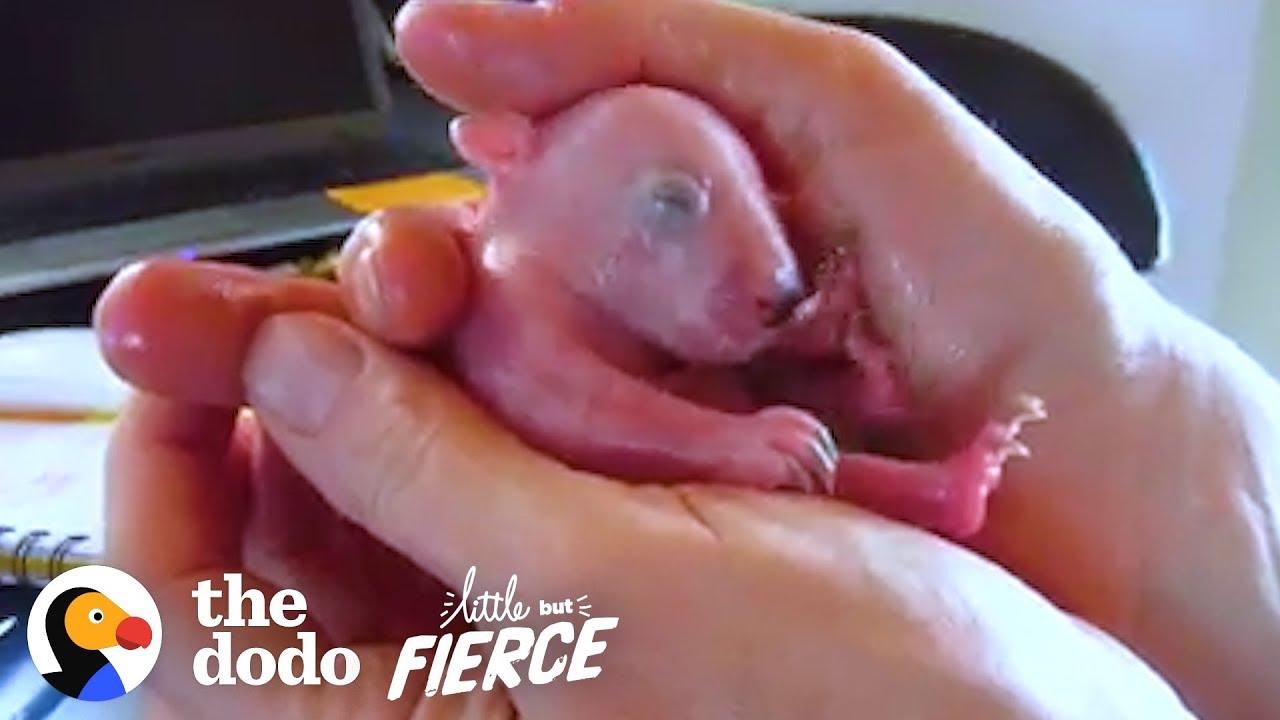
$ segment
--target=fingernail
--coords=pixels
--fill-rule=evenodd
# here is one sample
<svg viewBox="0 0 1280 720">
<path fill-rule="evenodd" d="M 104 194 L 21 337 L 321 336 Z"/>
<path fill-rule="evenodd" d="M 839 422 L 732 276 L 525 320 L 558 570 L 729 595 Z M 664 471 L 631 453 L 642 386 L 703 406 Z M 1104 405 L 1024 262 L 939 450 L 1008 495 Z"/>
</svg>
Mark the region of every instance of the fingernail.
<svg viewBox="0 0 1280 720">
<path fill-rule="evenodd" d="M 406 26 L 410 23 L 421 7 L 427 3 L 423 0 L 408 0 L 400 9 L 395 16 L 393 24 L 393 29 L 396 35 L 401 34 Z"/>
<path fill-rule="evenodd" d="M 393 21 L 393 31 L 398 37 L 426 6 L 467 6 L 505 10 L 515 6 L 521 6 L 545 8 L 552 4 L 554 0 L 407 0 L 397 13 Z"/>
<path fill-rule="evenodd" d="M 363 366 L 362 348 L 343 331 L 337 321 L 308 316 L 277 316 L 266 321 L 259 330 L 250 348 L 244 371 L 246 396 L 251 407 L 295 433 L 303 435 L 315 435 L 323 429 L 340 399 Z"/>
<path fill-rule="evenodd" d="M 379 252 L 385 231 L 382 219 L 377 217 L 365 218 L 355 232 L 359 239 L 360 247 L 354 259 L 351 273 L 352 277 L 351 287 L 354 294 L 357 307 L 365 320 L 372 323 L 380 329 L 387 327 L 387 321 L 392 312 L 382 281 L 384 276 L 379 265 Z"/>
</svg>

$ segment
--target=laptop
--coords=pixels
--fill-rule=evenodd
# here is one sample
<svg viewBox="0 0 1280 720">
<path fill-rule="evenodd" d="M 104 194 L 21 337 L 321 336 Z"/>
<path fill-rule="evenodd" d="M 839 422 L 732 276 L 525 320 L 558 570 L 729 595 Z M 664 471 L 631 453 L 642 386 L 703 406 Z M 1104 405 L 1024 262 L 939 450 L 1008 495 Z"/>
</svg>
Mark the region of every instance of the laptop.
<svg viewBox="0 0 1280 720">
<path fill-rule="evenodd" d="M 448 111 L 425 97 L 394 61 L 388 3 L 361 0 L 11 0 L 0 4 L 0 89 L 5 99 L 0 117 L 0 302 L 10 315 L 39 298 L 99 281 L 135 259 L 169 253 L 216 257 L 270 249 L 320 246 L 344 235 L 360 216 L 329 197 L 328 189 L 458 167 L 447 140 Z"/>
</svg>

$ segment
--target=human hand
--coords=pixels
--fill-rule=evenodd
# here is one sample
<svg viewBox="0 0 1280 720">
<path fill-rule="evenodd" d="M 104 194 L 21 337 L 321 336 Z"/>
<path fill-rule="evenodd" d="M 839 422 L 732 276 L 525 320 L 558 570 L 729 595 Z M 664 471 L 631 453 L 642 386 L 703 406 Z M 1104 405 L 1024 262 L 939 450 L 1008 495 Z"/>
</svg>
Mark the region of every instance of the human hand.
<svg viewBox="0 0 1280 720">
<path fill-rule="evenodd" d="M 1072 620 L 1007 573 L 952 544 L 823 498 L 699 487 L 639 487 L 573 471 L 527 448 L 495 423 L 429 364 L 394 352 L 345 325 L 322 288 L 216 266 L 156 262 L 118 278 L 102 301 L 97 319 L 110 362 L 137 386 L 165 388 L 166 398 L 143 394 L 126 409 L 113 439 L 109 468 L 109 547 L 112 562 L 150 588 L 165 620 L 164 646 L 147 690 L 174 717 L 318 718 L 333 717 L 711 718 L 846 717 L 851 706 L 872 717 L 1184 717 L 1173 693 L 1122 646 Z M 428 633 L 443 599 L 430 578 L 440 578 L 453 592 L 473 565 L 489 584 L 517 574 L 521 599 L 590 596 L 594 613 L 619 617 L 595 680 L 427 698 L 418 673 L 397 705 L 385 699 L 400 647 L 410 632 Z M 348 522 L 370 534 L 347 533 L 306 561 L 260 562 L 252 584 L 268 593 L 303 581 L 321 648 L 333 642 L 358 652 L 362 671 L 348 687 L 197 686 L 190 671 L 195 653 L 210 644 L 209 630 L 198 624 L 191 592 L 199 581 L 252 570 L 259 545 L 278 548 L 255 518 L 286 526 L 317 524 L 323 534 Z M 276 652 L 295 643 L 292 629 L 253 627 L 233 630 L 233 647 L 264 647 Z M 420 235 L 413 252 L 433 254 L 445 274 L 456 248 L 445 235 Z M 371 557 L 382 560 L 358 582 L 338 583 Z M 247 400 L 255 420 L 237 422 L 236 409 Z M 389 611 L 405 624 L 366 622 Z M 446 289 L 437 295 L 437 309 L 456 305 Z M 200 344 L 188 342 L 198 321 Z"/>
<path fill-rule="evenodd" d="M 864 277 L 870 311 L 910 383 L 919 417 L 902 441 L 923 447 L 957 443 L 1012 396 L 1026 391 L 1044 397 L 1051 419 L 1025 430 L 1034 457 L 1011 465 L 991 504 L 987 531 L 972 544 L 1062 604 L 1120 637 L 1158 665 L 1203 712 L 1245 717 L 1273 714 L 1280 702 L 1265 670 L 1280 644 L 1280 616 L 1270 599 L 1280 590 L 1273 549 L 1280 545 L 1274 503 L 1280 472 L 1269 451 L 1280 432 L 1280 389 L 1240 352 L 1166 303 L 1137 275 L 1099 224 L 898 53 L 865 35 L 708 0 L 564 0 L 533 4 L 433 0 L 410 4 L 398 21 L 400 55 L 430 93 L 466 112 L 511 110 L 540 117 L 594 90 L 640 81 L 685 90 L 713 104 L 747 134 L 786 203 L 785 219 L 802 252 L 827 239 L 848 240 Z M 387 283 L 402 309 L 413 307 L 413 286 Z"/>
</svg>

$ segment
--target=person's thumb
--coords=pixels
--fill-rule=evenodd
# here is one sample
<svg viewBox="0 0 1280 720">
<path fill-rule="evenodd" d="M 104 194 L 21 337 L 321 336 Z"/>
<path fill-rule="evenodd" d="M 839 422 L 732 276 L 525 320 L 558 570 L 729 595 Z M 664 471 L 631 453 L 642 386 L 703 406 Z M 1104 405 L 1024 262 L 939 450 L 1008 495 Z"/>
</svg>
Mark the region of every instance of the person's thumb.
<svg viewBox="0 0 1280 720">
<path fill-rule="evenodd" d="M 311 314 L 277 316 L 264 322 L 252 344 L 243 372 L 248 402 L 284 454 L 338 511 L 455 589 L 473 566 L 486 583 L 518 573 L 522 590 L 551 591 L 593 565 L 585 556 L 598 528 L 616 527 L 626 509 L 625 494 L 612 482 L 570 470 L 529 448 L 491 419 L 454 384 L 426 362 L 402 356 L 335 319 Z"/>
</svg>

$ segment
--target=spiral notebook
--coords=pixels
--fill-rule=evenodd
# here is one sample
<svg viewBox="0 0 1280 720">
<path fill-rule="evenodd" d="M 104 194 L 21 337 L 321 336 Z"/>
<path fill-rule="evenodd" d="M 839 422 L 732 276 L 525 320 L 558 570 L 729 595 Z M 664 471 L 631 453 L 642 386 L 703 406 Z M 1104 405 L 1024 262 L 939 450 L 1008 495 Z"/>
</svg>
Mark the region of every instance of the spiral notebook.
<svg viewBox="0 0 1280 720">
<path fill-rule="evenodd" d="M 0 587 L 40 586 L 70 568 L 96 561 L 103 552 L 106 451 L 112 428 L 108 418 L 118 410 L 128 392 L 102 363 L 93 335 L 87 328 L 31 331 L 0 336 Z"/>
<path fill-rule="evenodd" d="M 19 585 L 40 585 L 72 567 L 94 561 L 103 552 L 104 506 L 103 466 L 111 426 L 105 423 L 67 424 L 0 422 L 0 587 Z"/>
</svg>

